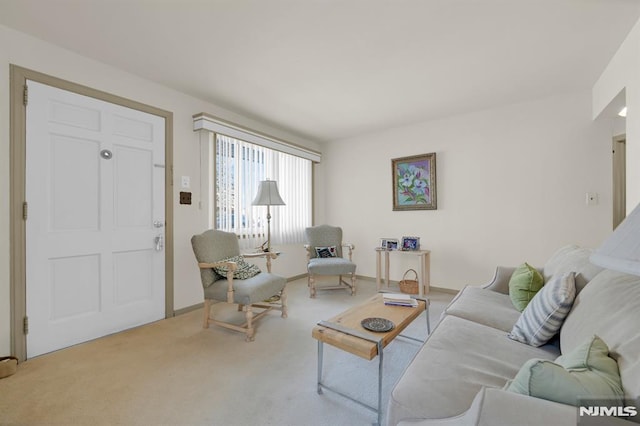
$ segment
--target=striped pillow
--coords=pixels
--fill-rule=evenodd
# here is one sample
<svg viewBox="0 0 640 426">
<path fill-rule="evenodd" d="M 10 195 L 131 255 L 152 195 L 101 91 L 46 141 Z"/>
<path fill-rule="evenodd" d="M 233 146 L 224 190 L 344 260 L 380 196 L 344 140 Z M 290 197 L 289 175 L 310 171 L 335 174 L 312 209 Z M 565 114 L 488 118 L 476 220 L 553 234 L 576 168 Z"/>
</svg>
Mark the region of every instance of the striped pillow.
<svg viewBox="0 0 640 426">
<path fill-rule="evenodd" d="M 561 275 L 554 275 L 531 300 L 517 321 L 508 337 L 514 340 L 537 347 L 547 343 L 560 329 L 572 306 L 576 294 L 575 283 L 575 275 L 572 271 Z"/>
</svg>

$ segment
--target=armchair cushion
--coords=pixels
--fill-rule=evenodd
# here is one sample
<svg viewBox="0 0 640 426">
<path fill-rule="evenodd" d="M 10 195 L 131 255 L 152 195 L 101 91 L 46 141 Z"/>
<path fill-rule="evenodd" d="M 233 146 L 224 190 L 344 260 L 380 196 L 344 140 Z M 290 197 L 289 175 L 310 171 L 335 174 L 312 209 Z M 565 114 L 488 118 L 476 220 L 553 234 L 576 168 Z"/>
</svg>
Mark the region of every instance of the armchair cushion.
<svg viewBox="0 0 640 426">
<path fill-rule="evenodd" d="M 286 278 L 269 273 L 264 272 L 247 279 L 239 279 L 233 281 L 234 295 L 234 303 L 248 305 L 261 302 L 279 293 L 286 286 Z M 222 301 L 227 301 L 228 284 L 227 280 L 219 280 L 210 286 L 204 289 L 204 293 L 205 299 L 210 299 Z"/>
<path fill-rule="evenodd" d="M 317 225 L 319 226 L 309 227 L 305 229 L 305 234 L 306 240 L 310 248 L 309 253 L 310 257 L 319 257 L 314 247 L 326 247 L 335 246 L 337 257 L 342 257 L 342 228 L 328 225 Z"/>
<path fill-rule="evenodd" d="M 242 256 L 234 256 L 223 260 L 220 262 L 233 262 L 237 264 L 237 269 L 233 273 L 233 279 L 239 279 L 244 280 L 252 277 L 260 273 L 261 271 L 258 266 L 250 263 L 246 262 Z M 215 272 L 225 278 L 230 268 L 226 265 L 221 265 L 214 268 Z"/>
<path fill-rule="evenodd" d="M 196 258 L 199 263 L 214 263 L 227 258 L 240 255 L 237 236 L 235 234 L 217 230 L 208 230 L 199 235 L 194 235 L 191 240 L 192 245 Z M 225 278 L 218 274 L 211 268 L 200 268 L 202 284 L 205 289 L 218 280 Z"/>
<path fill-rule="evenodd" d="M 312 274 L 323 275 L 347 275 L 355 272 L 356 266 L 355 264 L 347 259 L 340 257 L 332 257 L 330 258 L 313 258 L 309 260 L 308 267 L 308 272 Z"/>
<path fill-rule="evenodd" d="M 336 246 L 330 246 L 326 247 L 315 247 L 316 256 L 319 258 L 322 258 L 337 257 L 337 250 Z"/>
</svg>

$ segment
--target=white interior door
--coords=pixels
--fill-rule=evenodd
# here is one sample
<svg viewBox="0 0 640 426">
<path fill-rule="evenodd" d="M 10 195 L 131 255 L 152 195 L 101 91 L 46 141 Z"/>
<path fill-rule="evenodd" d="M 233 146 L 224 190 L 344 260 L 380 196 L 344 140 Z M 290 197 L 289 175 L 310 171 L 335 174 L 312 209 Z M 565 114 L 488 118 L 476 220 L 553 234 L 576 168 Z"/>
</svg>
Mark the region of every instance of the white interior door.
<svg viewBox="0 0 640 426">
<path fill-rule="evenodd" d="M 164 245 L 164 118 L 34 82 L 28 81 L 29 99 L 26 116 L 26 198 L 28 205 L 28 218 L 26 223 L 26 305 L 29 327 L 27 338 L 27 354 L 28 358 L 163 318 L 165 304 Z"/>
</svg>

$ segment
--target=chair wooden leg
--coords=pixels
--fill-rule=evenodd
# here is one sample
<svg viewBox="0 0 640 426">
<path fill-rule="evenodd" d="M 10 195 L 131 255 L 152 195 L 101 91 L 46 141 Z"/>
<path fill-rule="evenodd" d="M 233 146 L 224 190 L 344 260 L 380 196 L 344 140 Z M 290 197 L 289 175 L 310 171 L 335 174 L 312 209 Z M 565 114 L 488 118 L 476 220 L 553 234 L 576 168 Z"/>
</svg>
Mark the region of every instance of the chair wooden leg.
<svg viewBox="0 0 640 426">
<path fill-rule="evenodd" d="M 247 325 L 245 326 L 247 327 L 246 332 L 246 339 L 245 339 L 247 342 L 254 341 L 254 337 L 255 331 L 253 327 L 252 321 L 253 315 L 252 306 L 250 305 L 245 305 L 245 307 L 244 307 Z"/>
<path fill-rule="evenodd" d="M 356 291 L 356 277 L 354 273 L 352 273 L 351 276 L 351 294 L 352 296 L 355 295 Z"/>
<path fill-rule="evenodd" d="M 310 298 L 315 298 L 316 294 L 315 279 L 313 275 L 309 275 L 310 296 Z"/>
<path fill-rule="evenodd" d="M 286 318 L 288 317 L 287 306 L 287 295 L 286 288 L 285 286 L 281 292 L 280 297 L 280 299 L 282 312 L 281 316 L 282 318 Z"/>
<path fill-rule="evenodd" d="M 209 319 L 210 315 L 211 301 L 205 298 L 204 303 L 204 317 L 203 328 L 207 329 L 208 327 L 209 329 Z"/>
</svg>

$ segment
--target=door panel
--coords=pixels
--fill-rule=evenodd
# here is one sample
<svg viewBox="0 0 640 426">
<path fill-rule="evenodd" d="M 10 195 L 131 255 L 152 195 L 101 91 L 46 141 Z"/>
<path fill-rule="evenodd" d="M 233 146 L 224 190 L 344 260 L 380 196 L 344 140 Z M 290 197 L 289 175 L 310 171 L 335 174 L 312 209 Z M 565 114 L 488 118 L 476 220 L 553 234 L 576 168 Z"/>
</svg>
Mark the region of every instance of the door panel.
<svg viewBox="0 0 640 426">
<path fill-rule="evenodd" d="M 100 259 L 99 255 L 88 255 L 63 258 L 51 259 L 50 263 L 51 267 L 51 321 L 58 321 L 67 320 L 77 317 L 98 312 L 100 304 L 100 282 L 99 277 Z M 74 297 L 68 297 L 71 293 Z"/>
<path fill-rule="evenodd" d="M 100 205 L 98 197 L 100 193 L 99 158 L 99 150 L 100 146 L 99 141 L 51 135 L 51 164 L 49 181 L 50 187 L 50 231 L 88 230 L 97 231 L 99 227 L 99 213 Z M 78 179 L 79 175 L 83 179 Z"/>
<path fill-rule="evenodd" d="M 26 199 L 29 204 L 29 217 L 26 223 L 26 303 L 29 328 L 27 339 L 27 357 L 31 357 L 128 328 L 163 318 L 165 306 L 164 254 L 162 244 L 156 245 L 156 239 L 164 240 L 164 228 L 154 228 L 154 221 L 164 223 L 164 118 L 29 81 L 29 103 L 27 107 L 26 168 Z"/>
<path fill-rule="evenodd" d="M 114 193 L 115 228 L 129 228 L 148 229 L 153 220 L 153 198 L 149 190 L 152 186 L 153 174 L 152 165 L 153 151 L 123 146 L 114 147 L 115 174 L 114 178 L 115 184 Z"/>
<path fill-rule="evenodd" d="M 152 276 L 153 254 L 152 250 L 140 250 L 136 251 L 131 251 L 114 253 L 115 296 L 114 301 L 116 305 L 121 305 L 148 300 L 152 298 L 153 289 L 151 279 Z"/>
</svg>

